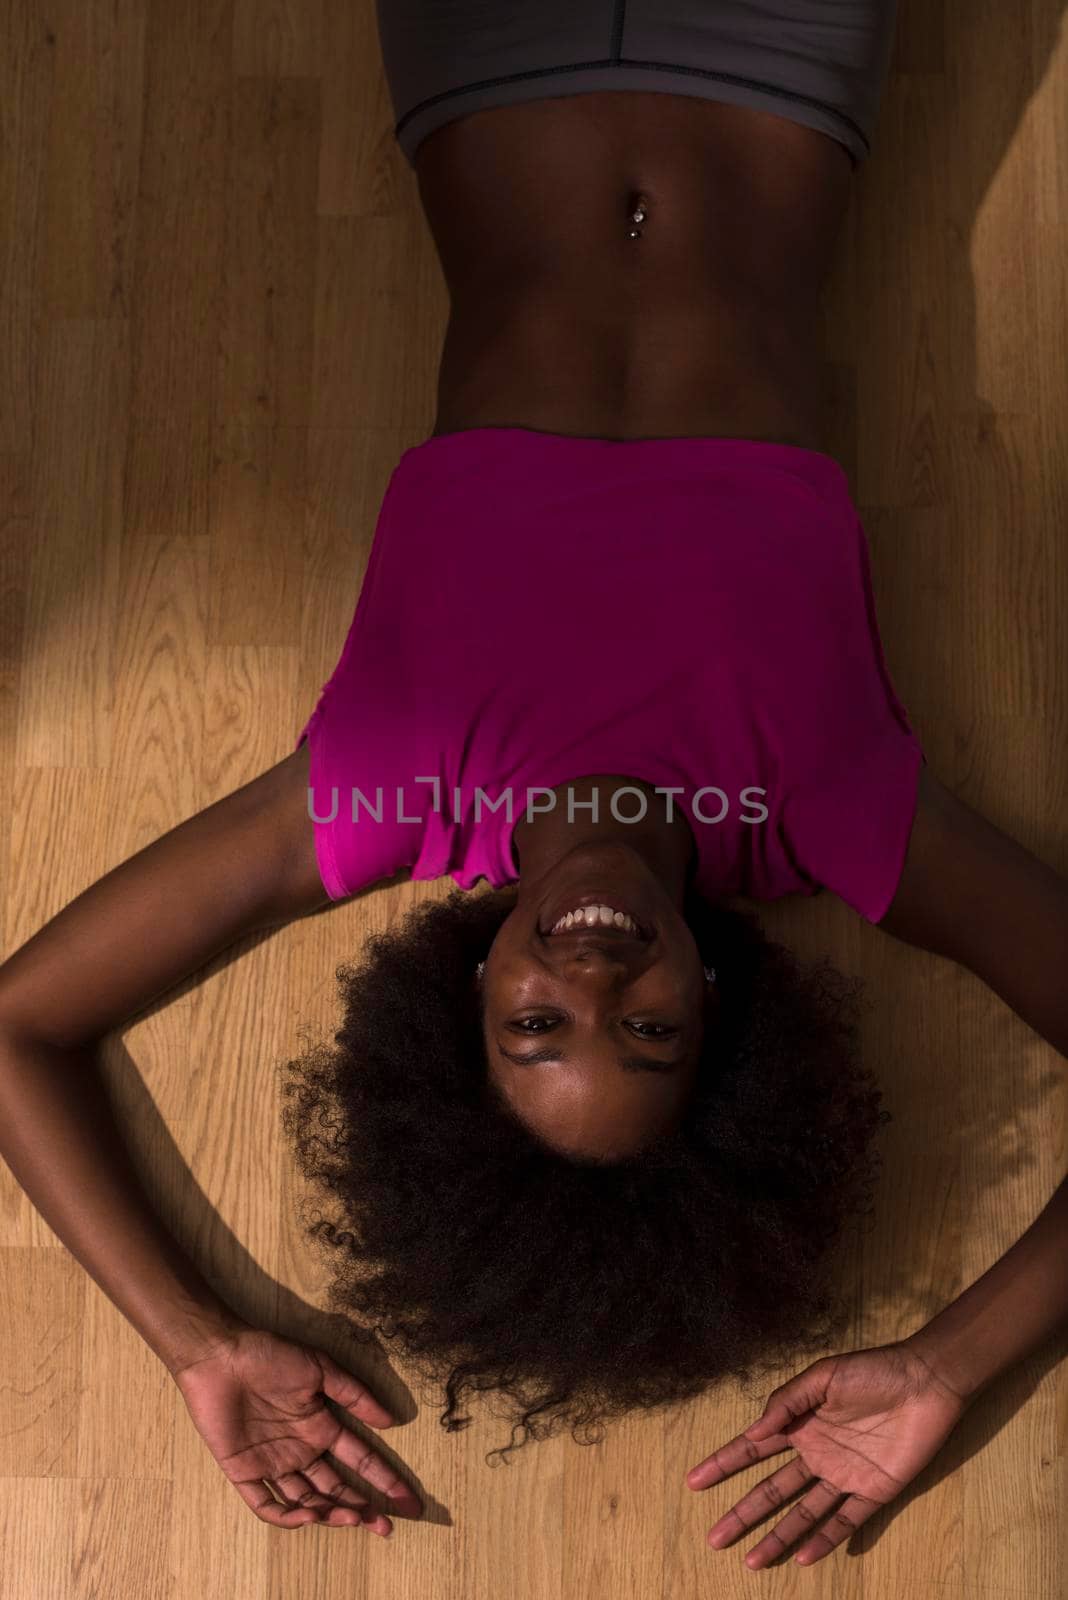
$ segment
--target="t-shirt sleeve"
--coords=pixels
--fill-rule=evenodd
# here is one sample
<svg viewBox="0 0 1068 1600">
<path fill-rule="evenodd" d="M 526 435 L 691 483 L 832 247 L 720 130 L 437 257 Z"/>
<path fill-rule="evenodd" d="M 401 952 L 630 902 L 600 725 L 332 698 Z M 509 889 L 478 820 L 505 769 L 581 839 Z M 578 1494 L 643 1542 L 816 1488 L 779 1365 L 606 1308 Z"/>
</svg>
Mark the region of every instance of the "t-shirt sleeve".
<svg viewBox="0 0 1068 1600">
<path fill-rule="evenodd" d="M 782 814 L 783 838 L 794 864 L 806 878 L 833 891 L 870 923 L 878 923 L 888 910 L 900 881 L 916 809 L 919 772 L 926 759 L 916 734 L 895 724 L 878 731 L 868 742 L 852 744 L 834 764 L 788 795 Z"/>
<path fill-rule="evenodd" d="M 314 829 L 315 850 L 322 884 L 331 901 L 342 901 L 377 882 L 391 878 L 400 868 L 411 864 L 413 827 L 397 824 L 395 792 L 388 786 L 370 787 L 364 774 L 353 771 L 353 741 L 339 734 L 333 724 L 343 709 L 327 689 L 298 737 L 295 750 L 307 739 L 310 751 L 309 764 L 308 826 Z M 358 788 L 362 797 L 357 804 L 357 819 L 354 823 L 352 789 Z"/>
</svg>

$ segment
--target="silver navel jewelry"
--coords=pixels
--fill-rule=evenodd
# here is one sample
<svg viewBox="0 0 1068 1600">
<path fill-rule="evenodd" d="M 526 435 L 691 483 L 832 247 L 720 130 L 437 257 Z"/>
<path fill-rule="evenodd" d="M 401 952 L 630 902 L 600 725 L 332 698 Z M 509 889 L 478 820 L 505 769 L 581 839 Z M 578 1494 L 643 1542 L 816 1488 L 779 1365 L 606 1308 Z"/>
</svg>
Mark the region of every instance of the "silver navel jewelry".
<svg viewBox="0 0 1068 1600">
<path fill-rule="evenodd" d="M 648 199 L 644 194 L 640 194 L 636 197 L 635 208 L 631 214 L 631 220 L 636 224 L 641 224 L 646 218 Z M 628 230 L 628 238 L 641 238 L 640 226 Z"/>
<path fill-rule="evenodd" d="M 479 978 L 483 977 L 485 962 L 478 962 L 476 971 Z"/>
</svg>

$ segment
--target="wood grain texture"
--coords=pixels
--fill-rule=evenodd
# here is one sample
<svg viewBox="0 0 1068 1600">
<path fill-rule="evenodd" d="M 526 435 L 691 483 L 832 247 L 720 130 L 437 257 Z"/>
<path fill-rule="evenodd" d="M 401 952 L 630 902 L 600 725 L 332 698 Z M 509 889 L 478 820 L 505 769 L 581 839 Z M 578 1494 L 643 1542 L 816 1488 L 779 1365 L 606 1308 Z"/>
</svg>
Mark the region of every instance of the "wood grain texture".
<svg viewBox="0 0 1068 1600">
<path fill-rule="evenodd" d="M 318 0 L 9 0 L 0 9 L 0 880 L 5 955 L 109 867 L 287 754 L 335 661 L 355 604 L 381 497 L 400 452 L 429 435 L 447 299 L 410 170 L 395 147 L 371 4 Z M 761 1398 L 726 1391 L 662 1416 L 630 1418 L 589 1449 L 562 1437 L 487 1469 L 503 1425 L 481 1406 L 467 1432 L 445 1436 L 436 1399 L 386 1357 L 348 1346 L 323 1310 L 325 1279 L 296 1222 L 298 1187 L 280 1131 L 275 1066 L 336 1023 L 334 969 L 373 931 L 448 885 L 401 884 L 232 949 L 108 1044 L 104 1066 L 151 1200 L 215 1284 L 245 1315 L 328 1348 L 407 1421 L 380 1441 L 425 1498 L 427 1516 L 383 1543 L 355 1529 L 268 1529 L 243 1506 L 204 1449 L 164 1368 L 56 1240 L 6 1170 L 0 1174 L 0 1600 L 337 1598 L 700 1600 L 755 1593 L 875 1600 L 1057 1599 L 1068 1578 L 1068 1368 L 1052 1354 L 1024 1364 L 989 1391 L 910 1491 L 823 1564 L 749 1574 L 741 1560 L 763 1529 L 723 1553 L 707 1550 L 703 1533 L 767 1467 L 695 1496 L 684 1472 L 756 1416 Z M 905 0 L 875 150 L 856 189 L 823 313 L 835 441 L 869 535 L 879 618 L 892 676 L 939 777 L 1061 872 L 1068 874 L 1068 449 L 1068 55 L 1059 0 Z M 892 1113 L 873 1225 L 854 1253 L 854 1348 L 906 1334 L 972 1281 L 1030 1224 L 1065 1171 L 1066 1064 L 977 980 L 949 963 L 893 943 L 824 896 L 761 908 L 770 934 L 867 978 L 872 1005 L 863 1033 Z"/>
</svg>

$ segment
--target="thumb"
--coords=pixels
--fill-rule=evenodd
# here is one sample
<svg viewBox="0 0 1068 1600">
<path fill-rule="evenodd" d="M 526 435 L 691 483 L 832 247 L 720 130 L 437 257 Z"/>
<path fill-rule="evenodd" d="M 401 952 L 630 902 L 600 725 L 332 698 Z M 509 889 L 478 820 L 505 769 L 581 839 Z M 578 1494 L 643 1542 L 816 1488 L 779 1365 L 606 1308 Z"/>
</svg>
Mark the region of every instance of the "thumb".
<svg viewBox="0 0 1068 1600">
<path fill-rule="evenodd" d="M 326 1351 L 316 1347 L 312 1352 L 318 1361 L 323 1375 L 322 1391 L 334 1401 L 364 1422 L 378 1428 L 393 1427 L 395 1419 L 380 1403 L 363 1382 L 341 1367 Z"/>
<path fill-rule="evenodd" d="M 825 1398 L 834 1363 L 830 1358 L 823 1358 L 784 1384 L 772 1391 L 759 1418 L 742 1432 L 751 1440 L 764 1439 L 775 1433 L 783 1431 L 790 1423 L 799 1419 L 822 1403 Z"/>
</svg>

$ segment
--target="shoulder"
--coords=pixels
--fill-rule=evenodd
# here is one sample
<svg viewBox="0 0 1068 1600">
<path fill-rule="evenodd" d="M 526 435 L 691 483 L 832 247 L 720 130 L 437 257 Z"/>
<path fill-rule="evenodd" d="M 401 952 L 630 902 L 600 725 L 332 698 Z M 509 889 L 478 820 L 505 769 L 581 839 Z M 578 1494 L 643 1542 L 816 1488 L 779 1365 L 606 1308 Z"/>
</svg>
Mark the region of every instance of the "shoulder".
<svg viewBox="0 0 1068 1600">
<path fill-rule="evenodd" d="M 999 840 L 1011 841 L 946 787 L 925 762 L 918 771 L 915 811 L 900 879 L 892 901 L 878 926 L 896 937 L 934 950 L 946 942 L 967 898 L 982 895 L 989 865 Z"/>
<path fill-rule="evenodd" d="M 319 854 L 322 844 L 322 827 L 309 808 L 311 741 L 307 740 L 260 779 L 265 826 L 273 848 L 284 864 L 284 881 L 278 892 L 292 917 L 362 896 L 374 889 L 411 881 L 411 865 L 395 861 L 399 851 L 410 843 L 409 832 L 396 825 L 361 830 L 343 825 L 330 850 L 333 858 L 344 848 L 344 859 L 334 859 L 334 871 L 345 884 L 354 885 L 333 899 L 324 885 Z M 357 836 L 362 843 L 356 852 L 353 843 Z"/>
<path fill-rule="evenodd" d="M 266 772 L 250 787 L 260 814 L 265 845 L 282 865 L 283 876 L 278 888 L 279 908 L 296 917 L 331 903 L 323 884 L 317 855 L 315 830 L 308 806 L 310 743 L 306 740 L 299 748 Z"/>
<path fill-rule="evenodd" d="M 894 898 L 878 926 L 897 938 L 956 960 L 992 983 L 1000 969 L 1044 935 L 1063 944 L 1068 926 L 1068 881 L 1011 836 L 956 795 L 924 765 L 919 774 L 916 810 L 901 877 Z"/>
</svg>

